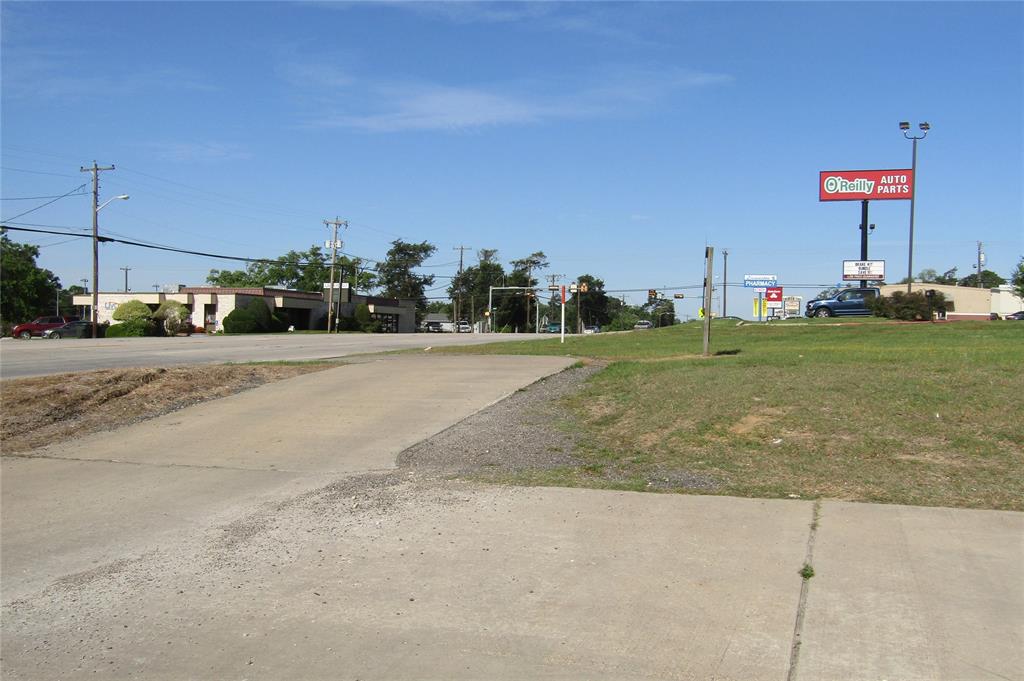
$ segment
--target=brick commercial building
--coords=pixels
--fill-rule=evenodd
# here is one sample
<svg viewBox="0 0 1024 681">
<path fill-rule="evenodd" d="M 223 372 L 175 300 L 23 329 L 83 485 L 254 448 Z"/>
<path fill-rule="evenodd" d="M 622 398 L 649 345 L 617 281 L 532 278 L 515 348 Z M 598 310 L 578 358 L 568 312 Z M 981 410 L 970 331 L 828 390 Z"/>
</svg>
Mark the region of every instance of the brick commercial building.
<svg viewBox="0 0 1024 681">
<path fill-rule="evenodd" d="M 186 306 L 192 313 L 192 325 L 211 333 L 223 330 L 223 320 L 233 310 L 247 306 L 255 298 L 261 298 L 272 312 L 285 319 L 297 330 L 325 329 L 327 322 L 327 297 L 325 293 L 263 287 L 230 288 L 207 286 L 192 287 L 180 286 L 176 292 L 99 292 L 98 322 L 114 323 L 112 314 L 120 304 L 130 300 L 140 300 L 154 311 L 165 301 L 176 301 Z M 360 304 L 366 304 L 372 318 L 380 322 L 382 331 L 392 333 L 409 333 L 415 331 L 415 301 L 354 294 L 346 283 L 335 289 L 335 306 L 342 317 L 352 317 Z M 74 295 L 73 304 L 84 308 L 86 319 L 91 319 L 92 294 Z"/>
</svg>

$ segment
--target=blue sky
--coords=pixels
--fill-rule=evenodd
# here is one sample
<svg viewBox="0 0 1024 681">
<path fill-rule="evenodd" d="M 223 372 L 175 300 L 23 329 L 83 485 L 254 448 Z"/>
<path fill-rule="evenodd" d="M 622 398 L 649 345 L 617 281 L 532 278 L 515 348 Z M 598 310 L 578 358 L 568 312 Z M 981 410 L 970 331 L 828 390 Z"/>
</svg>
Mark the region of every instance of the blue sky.
<svg viewBox="0 0 1024 681">
<path fill-rule="evenodd" d="M 989 267 L 1006 277 L 1024 252 L 1024 93 L 1024 5 L 1017 3 L 739 3 L 159 3 L 2 3 L 2 218 L 9 219 L 46 201 L 21 198 L 61 195 L 90 180 L 78 167 L 96 162 L 118 168 L 102 175 L 101 199 L 131 194 L 100 212 L 101 233 L 232 256 L 272 257 L 326 240 L 325 218 L 348 219 L 345 252 L 381 259 L 394 238 L 437 244 L 430 272 L 452 275 L 459 245 L 497 249 L 505 262 L 542 249 L 551 259 L 550 273 L 598 275 L 613 290 L 700 284 L 705 243 L 729 251 L 729 282 L 740 282 L 744 273 L 776 273 L 789 293 L 807 296 L 841 277 L 842 260 L 859 258 L 859 202 L 818 203 L 819 170 L 911 167 L 911 145 L 898 131 L 897 121 L 930 122 L 933 130 L 919 146 L 914 272 L 926 267 L 969 274 L 982 240 Z M 108 244 L 101 246 L 101 290 L 121 290 L 126 266 L 133 291 L 175 283 L 202 284 L 210 268 L 236 269 L 242 264 Z M 909 201 L 872 202 L 870 257 L 886 260 L 890 281 L 906 275 Z M 42 244 L 41 262 L 69 285 L 91 276 L 90 241 L 11 232 L 12 238 Z M 71 195 L 13 221 L 80 231 L 90 226 L 89 197 Z M 729 313 L 750 317 L 750 292 L 729 288 Z M 691 291 L 676 307 L 681 317 L 695 314 L 698 295 Z M 637 303 L 645 293 L 624 294 Z"/>
</svg>

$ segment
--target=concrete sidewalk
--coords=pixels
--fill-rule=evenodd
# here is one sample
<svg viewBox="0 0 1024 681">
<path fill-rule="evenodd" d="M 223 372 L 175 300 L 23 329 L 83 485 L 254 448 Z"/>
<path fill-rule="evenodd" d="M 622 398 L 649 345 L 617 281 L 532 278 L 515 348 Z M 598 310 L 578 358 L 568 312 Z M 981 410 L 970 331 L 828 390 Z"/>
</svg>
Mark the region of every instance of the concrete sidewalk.
<svg viewBox="0 0 1024 681">
<path fill-rule="evenodd" d="M 4 675 L 11 679 L 92 677 L 166 679 L 543 679 L 926 680 L 1022 679 L 1022 657 L 1021 514 L 823 503 L 813 553 L 816 575 L 807 582 L 802 630 L 795 632 L 814 506 L 811 502 L 535 488 L 501 488 L 454 482 L 386 481 L 378 475 L 371 484 L 335 484 L 131 561 L 58 582 L 44 592 L 5 607 Z"/>
</svg>

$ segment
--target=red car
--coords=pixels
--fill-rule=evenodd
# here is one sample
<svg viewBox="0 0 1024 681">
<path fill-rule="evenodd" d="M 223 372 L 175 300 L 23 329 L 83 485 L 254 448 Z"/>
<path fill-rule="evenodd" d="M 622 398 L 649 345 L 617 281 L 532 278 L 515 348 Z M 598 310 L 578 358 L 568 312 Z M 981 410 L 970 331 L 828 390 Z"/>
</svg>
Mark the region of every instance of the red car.
<svg viewBox="0 0 1024 681">
<path fill-rule="evenodd" d="M 43 332 L 49 329 L 56 328 L 72 321 L 78 321 L 79 317 L 63 316 L 48 316 L 44 317 L 40 317 L 31 322 L 21 324 L 15 327 L 12 332 L 12 336 L 17 338 L 28 339 L 34 336 L 42 336 Z"/>
</svg>

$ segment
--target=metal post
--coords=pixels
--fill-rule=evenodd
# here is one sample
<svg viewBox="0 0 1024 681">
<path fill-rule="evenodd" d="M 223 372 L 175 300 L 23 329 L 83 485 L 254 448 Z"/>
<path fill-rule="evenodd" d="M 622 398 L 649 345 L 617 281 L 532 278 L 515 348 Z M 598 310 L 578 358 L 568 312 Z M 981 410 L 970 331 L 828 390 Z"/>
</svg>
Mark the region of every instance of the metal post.
<svg viewBox="0 0 1024 681">
<path fill-rule="evenodd" d="M 534 290 L 535 304 L 535 334 L 539 334 L 539 312 L 540 310 L 539 299 L 536 294 L 536 290 Z"/>
<path fill-rule="evenodd" d="M 565 336 L 565 304 L 566 300 L 565 293 L 566 289 L 563 284 L 561 287 L 561 313 L 560 336 L 560 343 L 564 344 Z"/>
<path fill-rule="evenodd" d="M 722 317 L 727 317 L 727 268 L 728 250 L 723 248 L 723 261 L 722 306 Z"/>
<path fill-rule="evenodd" d="M 711 293 L 713 262 L 713 247 L 707 246 L 705 255 L 706 267 L 704 286 L 703 306 L 705 310 L 703 332 L 703 356 L 708 357 L 710 353 L 711 309 Z"/>
<path fill-rule="evenodd" d="M 489 286 L 488 303 L 487 309 L 489 313 L 488 318 L 488 333 L 494 333 L 494 323 L 493 302 L 492 304 L 493 296 L 493 286 Z"/>
<path fill-rule="evenodd" d="M 863 200 L 862 204 L 860 229 L 861 233 L 861 238 L 860 259 L 865 262 L 868 258 L 868 222 L 869 200 Z M 868 284 L 867 280 L 861 280 L 860 283 L 861 288 L 866 288 Z"/>
</svg>

